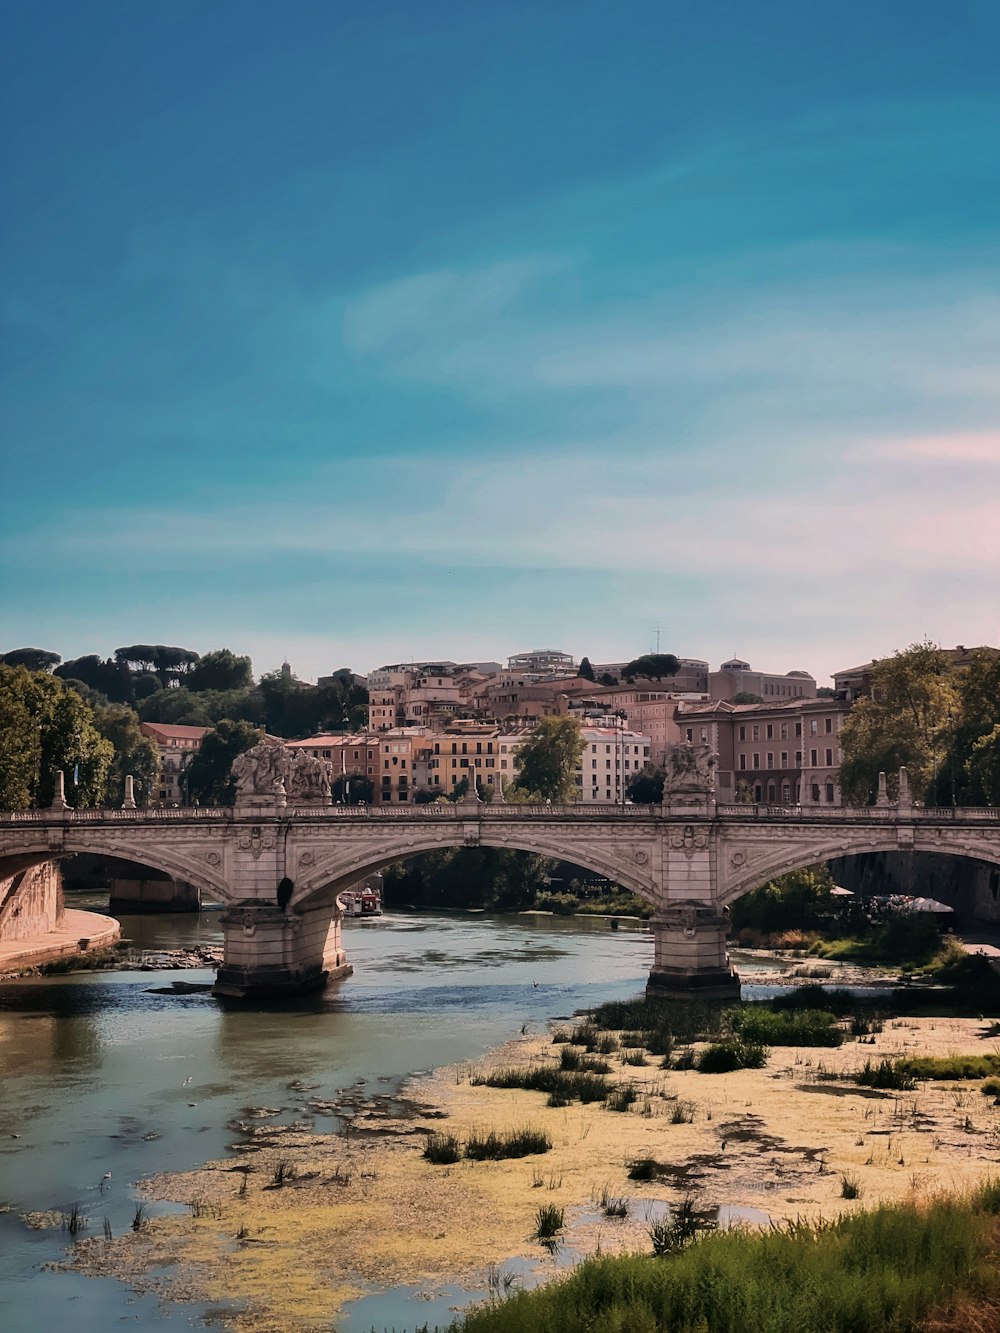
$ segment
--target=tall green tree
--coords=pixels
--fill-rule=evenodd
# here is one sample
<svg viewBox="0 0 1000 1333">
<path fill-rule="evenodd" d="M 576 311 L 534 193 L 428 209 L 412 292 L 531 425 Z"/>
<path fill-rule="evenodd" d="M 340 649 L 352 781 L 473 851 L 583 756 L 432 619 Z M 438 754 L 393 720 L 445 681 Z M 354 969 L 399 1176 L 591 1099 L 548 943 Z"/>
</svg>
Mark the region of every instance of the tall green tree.
<svg viewBox="0 0 1000 1333">
<path fill-rule="evenodd" d="M 203 654 L 184 679 L 188 690 L 195 692 L 206 691 L 229 691 L 248 688 L 253 685 L 252 663 L 250 656 L 238 656 L 226 648 Z"/>
<path fill-rule="evenodd" d="M 638 677 L 653 679 L 659 681 L 677 674 L 681 666 L 679 659 L 673 654 L 652 653 L 642 655 L 628 663 L 621 673 L 626 681 L 632 681 Z"/>
<path fill-rule="evenodd" d="M 906 766 L 914 799 L 934 801 L 939 790 L 939 780 L 961 713 L 960 680 L 949 655 L 930 643 L 920 643 L 877 662 L 872 673 L 872 696 L 857 701 L 849 714 L 839 735 L 843 759 L 840 770 L 841 789 L 850 803 L 865 804 L 874 799 L 880 770 L 886 773 L 891 797 L 897 791 L 899 767 Z"/>
<path fill-rule="evenodd" d="M 261 739 L 259 730 L 249 722 L 224 719 L 205 735 L 187 770 L 189 799 L 204 805 L 231 805 L 235 798 L 235 785 L 230 772 L 232 764 L 238 755 L 251 748 Z"/>
<path fill-rule="evenodd" d="M 92 709 L 77 692 L 46 672 L 32 672 L 23 667 L 0 666 L 0 809 L 19 809 L 48 806 L 52 801 L 56 769 L 65 773 L 67 798 L 72 806 L 92 806 L 103 804 L 108 770 L 114 758 L 113 745 L 96 730 Z"/>
<path fill-rule="evenodd" d="M 60 663 L 62 659 L 59 654 L 36 648 L 17 648 L 0 655 L 0 663 L 11 666 L 23 666 L 31 671 L 50 671 Z"/>
<path fill-rule="evenodd" d="M 517 749 L 516 762 L 518 767 L 517 788 L 539 799 L 561 803 L 574 800 L 576 792 L 576 769 L 585 748 L 585 743 L 579 721 L 572 717 L 545 717 L 540 720 Z"/>
<path fill-rule="evenodd" d="M 591 682 L 595 681 L 595 674 L 594 669 L 588 657 L 584 656 L 581 660 L 578 670 L 578 676 Z"/>
<path fill-rule="evenodd" d="M 199 659 L 199 653 L 181 647 L 158 644 L 136 644 L 115 649 L 115 659 L 124 664 L 134 673 L 153 673 L 158 677 L 161 687 L 165 688 L 177 682 L 196 665 Z"/>
<path fill-rule="evenodd" d="M 114 755 L 106 776 L 103 804 L 109 807 L 119 807 L 124 799 L 126 775 L 132 775 L 135 783 L 135 797 L 140 806 L 147 803 L 156 785 L 159 769 L 159 748 L 152 739 L 142 734 L 138 717 L 131 708 L 120 704 L 111 704 L 94 709 L 94 724 L 99 733 L 113 745 Z"/>
</svg>

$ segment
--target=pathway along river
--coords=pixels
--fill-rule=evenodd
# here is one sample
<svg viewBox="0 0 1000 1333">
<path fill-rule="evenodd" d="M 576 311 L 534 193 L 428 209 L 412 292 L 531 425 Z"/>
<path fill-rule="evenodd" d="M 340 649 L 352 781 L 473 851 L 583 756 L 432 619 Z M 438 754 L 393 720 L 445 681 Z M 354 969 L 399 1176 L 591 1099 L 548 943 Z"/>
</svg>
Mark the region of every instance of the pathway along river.
<svg viewBox="0 0 1000 1333">
<path fill-rule="evenodd" d="M 115 1235 L 131 1225 L 135 1204 L 130 1183 L 155 1172 L 185 1170 L 223 1155 L 236 1136 L 226 1125 L 248 1107 L 285 1107 L 279 1121 L 297 1119 L 301 1098 L 288 1086 L 297 1079 L 316 1087 L 311 1095 L 328 1100 L 361 1081 L 369 1094 L 392 1092 L 412 1073 L 476 1058 L 523 1028 L 539 1031 L 550 1017 L 641 990 L 653 958 L 650 934 L 626 922 L 614 933 L 604 920 L 424 913 L 390 914 L 374 921 L 346 923 L 346 945 L 356 974 L 310 1003 L 279 1011 L 223 1007 L 208 994 L 156 994 L 174 981 L 211 982 L 212 972 L 100 972 L 0 983 L 0 1207 L 0 1319 L 2 1333 L 24 1333 L 59 1324 L 75 1333 L 96 1333 L 117 1327 L 164 1330 L 198 1325 L 206 1311 L 189 1305 L 165 1305 L 115 1282 L 47 1268 L 63 1259 L 73 1241 L 59 1228 L 30 1229 L 21 1218 L 29 1212 L 66 1212 L 78 1202 L 90 1221 L 85 1235 L 101 1235 L 106 1217 Z M 146 950 L 221 943 L 218 915 L 207 910 L 198 917 L 123 917 L 124 936 Z M 316 1117 L 317 1130 L 336 1129 L 335 1121 Z M 356 1323 L 348 1315 L 336 1323 L 345 1332 Z"/>
</svg>

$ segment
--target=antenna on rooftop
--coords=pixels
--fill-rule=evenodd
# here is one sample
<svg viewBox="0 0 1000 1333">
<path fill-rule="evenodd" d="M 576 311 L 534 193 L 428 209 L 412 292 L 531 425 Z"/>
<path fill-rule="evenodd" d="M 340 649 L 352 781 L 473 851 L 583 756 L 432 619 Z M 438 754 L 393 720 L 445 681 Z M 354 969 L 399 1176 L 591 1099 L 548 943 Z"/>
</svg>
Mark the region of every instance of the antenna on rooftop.
<svg viewBox="0 0 1000 1333">
<path fill-rule="evenodd" d="M 655 651 L 658 655 L 660 652 L 661 636 L 661 625 L 658 619 L 654 627 L 655 641 Z"/>
</svg>

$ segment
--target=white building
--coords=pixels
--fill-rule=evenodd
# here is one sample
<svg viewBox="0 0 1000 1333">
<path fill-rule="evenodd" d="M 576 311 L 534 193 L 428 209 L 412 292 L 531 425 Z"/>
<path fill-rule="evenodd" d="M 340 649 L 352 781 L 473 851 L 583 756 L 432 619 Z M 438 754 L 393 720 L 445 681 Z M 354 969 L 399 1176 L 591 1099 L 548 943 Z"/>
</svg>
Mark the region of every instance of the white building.
<svg viewBox="0 0 1000 1333">
<path fill-rule="evenodd" d="M 584 803 L 620 803 L 625 800 L 628 781 L 650 761 L 651 743 L 648 736 L 618 727 L 583 727 L 581 733 L 586 745 L 577 767 L 577 801 Z"/>
</svg>

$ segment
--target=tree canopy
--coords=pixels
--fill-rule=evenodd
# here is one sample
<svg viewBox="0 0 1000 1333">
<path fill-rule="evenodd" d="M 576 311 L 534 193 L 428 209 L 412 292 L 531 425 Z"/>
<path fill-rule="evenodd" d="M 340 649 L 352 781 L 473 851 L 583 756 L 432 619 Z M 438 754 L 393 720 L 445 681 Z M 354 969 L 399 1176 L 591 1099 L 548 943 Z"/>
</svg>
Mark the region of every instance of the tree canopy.
<svg viewBox="0 0 1000 1333">
<path fill-rule="evenodd" d="M 578 670 L 578 676 L 589 681 L 595 681 L 595 674 L 594 669 L 588 657 L 584 656 L 581 660 Z"/>
<path fill-rule="evenodd" d="M 106 776 L 103 804 L 112 807 L 119 807 L 124 799 L 126 774 L 132 775 L 135 783 L 135 799 L 141 806 L 147 803 L 156 785 L 159 768 L 159 748 L 152 739 L 142 734 L 138 717 L 132 709 L 122 704 L 108 704 L 94 709 L 94 723 L 97 730 L 113 747 L 114 754 Z"/>
<path fill-rule="evenodd" d="M 675 654 L 649 653 L 632 660 L 623 668 L 622 675 L 625 680 L 630 682 L 639 677 L 660 681 L 667 677 L 672 677 L 680 670 L 681 664 Z"/>
<path fill-rule="evenodd" d="M 950 748 L 953 731 L 962 711 L 958 677 L 949 654 L 928 643 L 919 643 L 874 664 L 871 696 L 856 701 L 840 732 L 842 759 L 839 778 L 844 796 L 853 803 L 866 804 L 875 797 L 879 772 L 886 772 L 891 797 L 896 794 L 899 767 L 906 766 L 914 799 L 934 801 L 937 779 Z"/>
<path fill-rule="evenodd" d="M 571 717 L 543 717 L 517 748 L 516 759 L 518 770 L 516 787 L 521 791 L 543 800 L 547 799 L 556 802 L 569 802 L 576 798 L 576 768 L 586 744 L 582 735 L 579 720 Z"/>
<path fill-rule="evenodd" d="M 209 690 L 214 691 L 228 691 L 247 688 L 253 685 L 252 663 L 250 656 L 238 656 L 226 648 L 209 652 L 200 657 L 186 677 L 185 682 L 188 689 L 194 692 Z"/>
<path fill-rule="evenodd" d="M 45 671 L 32 672 L 21 666 L 0 665 L 0 809 L 20 809 L 48 806 L 53 799 L 55 770 L 60 769 L 65 773 L 67 798 L 72 806 L 95 806 L 103 803 L 108 772 L 114 757 L 114 745 L 95 728 L 93 711 L 79 693 Z"/>
<path fill-rule="evenodd" d="M 628 798 L 637 804 L 662 804 L 665 775 L 665 769 L 646 763 L 641 770 L 630 777 L 626 789 Z"/>
<path fill-rule="evenodd" d="M 251 748 L 261 739 L 259 730 L 248 722 L 222 719 L 214 729 L 206 733 L 187 770 L 189 799 L 205 805 L 231 805 L 235 798 L 235 786 L 230 773 L 232 764 L 238 755 Z"/>
<path fill-rule="evenodd" d="M 28 647 L 15 649 L 0 655 L 0 663 L 10 666 L 22 666 L 31 671 L 50 671 L 61 662 L 61 655 L 42 649 Z"/>
<path fill-rule="evenodd" d="M 117 661 L 124 664 L 132 671 L 156 673 L 162 687 L 166 688 L 192 669 L 199 659 L 198 652 L 177 646 L 140 644 L 116 648 L 114 656 Z"/>
</svg>

